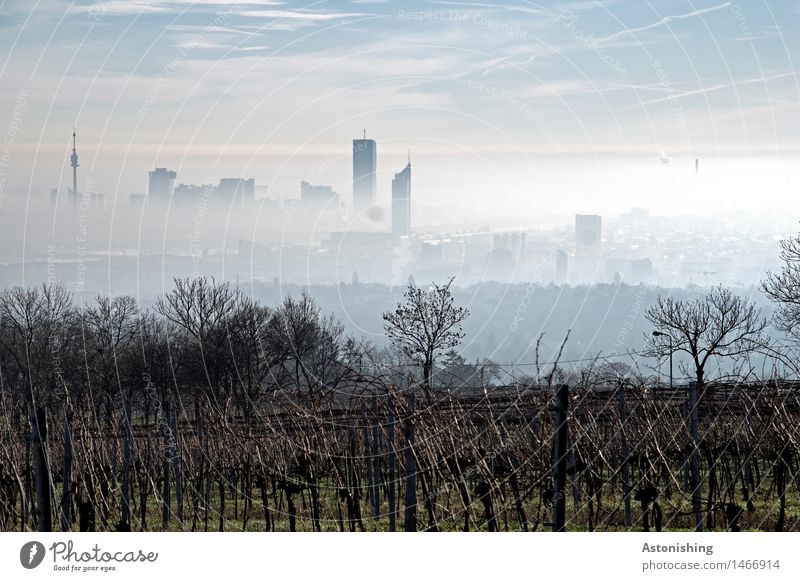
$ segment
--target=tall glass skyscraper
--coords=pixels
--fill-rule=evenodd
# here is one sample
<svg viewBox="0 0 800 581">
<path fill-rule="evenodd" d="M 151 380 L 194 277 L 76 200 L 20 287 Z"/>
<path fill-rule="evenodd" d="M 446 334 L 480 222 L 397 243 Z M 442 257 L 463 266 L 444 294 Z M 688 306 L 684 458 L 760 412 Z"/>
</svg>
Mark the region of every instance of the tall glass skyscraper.
<svg viewBox="0 0 800 581">
<path fill-rule="evenodd" d="M 394 176 L 392 183 L 392 232 L 394 240 L 397 241 L 404 237 L 409 237 L 411 230 L 411 202 L 410 198 L 411 188 L 411 169 L 410 158 L 405 168 Z"/>
<path fill-rule="evenodd" d="M 375 140 L 363 138 L 364 139 L 353 139 L 353 208 L 356 213 L 363 212 L 376 204 L 376 163 L 377 157 Z"/>
</svg>

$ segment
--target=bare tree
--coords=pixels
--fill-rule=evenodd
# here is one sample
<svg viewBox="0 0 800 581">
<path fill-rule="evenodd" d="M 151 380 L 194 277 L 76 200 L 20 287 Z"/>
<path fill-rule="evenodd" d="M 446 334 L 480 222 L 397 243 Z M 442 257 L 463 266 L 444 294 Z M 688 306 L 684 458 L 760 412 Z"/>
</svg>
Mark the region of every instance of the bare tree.
<svg viewBox="0 0 800 581">
<path fill-rule="evenodd" d="M 677 300 L 671 297 L 659 297 L 656 302 L 646 313 L 647 320 L 654 325 L 659 334 L 650 338 L 647 354 L 657 357 L 665 357 L 677 352 L 684 352 L 691 358 L 697 383 L 700 389 L 704 384 L 707 365 L 712 357 L 731 358 L 748 354 L 767 344 L 767 339 L 764 333 L 768 323 L 759 310 L 751 301 L 736 295 L 725 287 L 714 287 L 705 296 L 692 300 Z"/>
<path fill-rule="evenodd" d="M 176 353 L 168 338 L 175 333 L 172 324 L 150 311 L 143 311 L 136 321 L 135 342 L 131 347 L 131 360 L 128 367 L 131 374 L 131 396 L 137 396 L 141 401 L 146 425 L 152 413 L 165 400 L 168 387 L 174 383 L 177 374 L 178 359 L 182 359 L 180 352 Z"/>
<path fill-rule="evenodd" d="M 437 357 L 444 351 L 456 347 L 464 336 L 461 330 L 463 321 L 469 316 L 467 308 L 455 306 L 450 288 L 454 279 L 450 278 L 445 285 L 435 285 L 427 292 L 410 282 L 404 294 L 404 302 L 399 304 L 395 310 L 383 313 L 384 328 L 393 345 L 414 361 L 423 364 L 423 388 L 430 399 L 433 370 Z"/>
<path fill-rule="evenodd" d="M 251 298 L 241 294 L 236 307 L 230 319 L 228 326 L 229 348 L 232 355 L 238 396 L 240 400 L 240 407 L 249 415 L 253 410 L 253 406 L 259 399 L 263 385 L 269 374 L 269 367 L 266 363 L 267 354 L 263 353 L 261 340 L 272 314 L 272 309 L 261 305 Z"/>
<path fill-rule="evenodd" d="M 777 306 L 775 317 L 776 326 L 782 331 L 787 333 L 795 339 L 800 339 L 800 233 L 792 237 L 781 241 L 781 250 L 780 255 L 783 265 L 779 273 L 768 272 L 766 278 L 761 284 L 761 289 Z"/>
<path fill-rule="evenodd" d="M 304 292 L 299 298 L 287 296 L 282 303 L 274 312 L 269 322 L 264 343 L 273 371 L 273 378 L 278 382 L 292 383 L 298 392 L 306 391 L 310 396 L 319 391 L 334 389 L 345 377 L 348 369 L 342 364 L 344 335 L 344 325 L 331 315 L 323 316 L 319 307 L 310 295 Z"/>
<path fill-rule="evenodd" d="M 72 297 L 63 284 L 45 284 L 40 287 L 28 288 L 16 287 L 0 292 L 0 347 L 6 360 L 11 363 L 14 374 L 20 379 L 26 401 L 33 405 L 46 405 L 60 393 L 64 386 L 61 356 L 67 339 L 66 324 L 72 313 Z"/>
<path fill-rule="evenodd" d="M 231 335 L 230 330 L 238 308 L 245 299 L 237 288 L 226 282 L 218 282 L 211 278 L 187 278 L 174 280 L 175 288 L 156 301 L 154 309 L 183 335 L 174 337 L 174 347 L 182 352 L 183 357 L 186 381 L 197 386 L 204 384 L 216 406 L 224 406 L 231 393 L 230 389 L 235 375 L 234 360 L 230 344 Z"/>
<path fill-rule="evenodd" d="M 110 425 L 115 402 L 122 399 L 125 383 L 130 375 L 127 373 L 128 355 L 135 340 L 138 310 L 138 306 L 134 297 L 128 296 L 106 297 L 98 296 L 94 304 L 80 313 L 84 354 L 83 359 L 94 385 L 100 388 L 106 419 Z"/>
</svg>

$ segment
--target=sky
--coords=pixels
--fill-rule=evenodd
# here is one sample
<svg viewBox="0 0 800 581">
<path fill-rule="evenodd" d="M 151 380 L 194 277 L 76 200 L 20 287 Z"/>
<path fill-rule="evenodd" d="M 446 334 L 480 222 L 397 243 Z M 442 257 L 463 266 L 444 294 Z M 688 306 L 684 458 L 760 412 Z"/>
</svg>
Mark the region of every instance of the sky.
<svg viewBox="0 0 800 581">
<path fill-rule="evenodd" d="M 82 177 L 104 191 L 124 195 L 144 191 L 147 169 L 166 165 L 179 171 L 178 182 L 201 183 L 227 175 L 251 175 L 278 194 L 292 196 L 300 179 L 329 183 L 348 193 L 350 140 L 365 132 L 379 141 L 379 165 L 384 191 L 410 149 L 418 174 L 430 187 L 469 188 L 478 167 L 487 187 L 512 190 L 521 182 L 557 182 L 565 175 L 612 156 L 624 163 L 645 163 L 656 180 L 665 167 L 691 168 L 695 159 L 777 159 L 789 176 L 800 147 L 800 87 L 795 60 L 800 58 L 800 1 L 631 0 L 483 2 L 362 0 L 301 2 L 152 0 L 38 1 L 0 0 L 0 140 L 4 141 L 2 195 L 68 186 L 70 136 L 74 124 L 78 129 Z"/>
</svg>

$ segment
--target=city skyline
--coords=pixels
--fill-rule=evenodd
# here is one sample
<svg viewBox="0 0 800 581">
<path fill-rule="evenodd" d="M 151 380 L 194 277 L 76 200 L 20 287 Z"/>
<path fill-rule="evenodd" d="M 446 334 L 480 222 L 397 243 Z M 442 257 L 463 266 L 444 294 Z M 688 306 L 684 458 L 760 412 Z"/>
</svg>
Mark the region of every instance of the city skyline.
<svg viewBox="0 0 800 581">
<path fill-rule="evenodd" d="M 766 537 L 739 557 L 713 535 L 692 543 L 690 532 L 800 531 L 800 182 L 800 0 L 500 0 L 74 0 L 0 1 L 0 270 L 0 530 L 63 534 L 127 532 L 143 535 L 138 561 L 132 548 L 95 545 L 91 558 L 74 542 L 10 544 L 8 553 L 27 571 L 51 559 L 55 572 L 113 572 L 123 579 L 220 570 L 238 578 L 265 569 L 290 576 L 351 578 L 362 570 L 390 577 L 432 577 L 429 560 L 407 559 L 395 543 L 357 551 L 341 567 L 341 545 L 321 553 L 292 532 L 446 532 L 486 548 L 496 532 L 537 533 L 547 557 L 532 569 L 552 573 L 582 549 L 569 542 L 550 552 L 544 532 L 639 533 L 641 551 L 596 551 L 581 562 L 579 580 L 607 573 L 741 570 L 753 575 L 792 573 L 791 548 Z M 275 555 L 243 550 L 191 560 L 163 548 L 147 532 L 270 532 L 288 547 Z M 511 578 L 531 571 L 526 550 L 504 557 L 492 549 L 460 578 Z M 660 545 L 652 530 L 686 538 Z M 420 546 L 434 546 L 442 536 L 425 536 Z"/>
<path fill-rule="evenodd" d="M 4 6 L 6 60 L 0 62 L 0 103 L 20 117 L 13 134 L 13 171 L 6 177 L 5 192 L 42 193 L 68 181 L 62 162 L 71 154 L 67 137 L 75 124 L 81 136 L 81 175 L 105 191 L 120 191 L 123 196 L 145 192 L 139 168 L 169 165 L 196 184 L 210 175 L 251 175 L 274 191 L 294 192 L 299 178 L 330 183 L 341 192 L 345 171 L 329 176 L 301 176 L 295 167 L 322 168 L 346 154 L 343 145 L 365 126 L 382 144 L 378 171 L 392 175 L 391 165 L 411 146 L 420 157 L 416 179 L 429 190 L 453 191 L 461 174 L 472 184 L 493 167 L 504 180 L 499 187 L 512 191 L 520 181 L 539 179 L 536 172 L 583 168 L 585 159 L 609 154 L 650 167 L 655 181 L 661 161 L 694 163 L 694 159 L 759 157 L 771 160 L 798 154 L 798 78 L 792 54 L 797 52 L 798 6 L 786 3 L 764 9 L 727 2 L 656 2 L 645 5 L 630 1 L 526 3 L 510 6 L 463 2 L 273 4 L 248 0 L 233 6 L 212 2 L 76 2 L 69 8 L 54 2 Z M 452 170 L 445 184 L 435 179 Z M 380 42 L 365 33 L 380 31 Z M 388 199 L 388 185 L 377 193 Z M 549 156 L 551 167 L 536 156 Z"/>
</svg>

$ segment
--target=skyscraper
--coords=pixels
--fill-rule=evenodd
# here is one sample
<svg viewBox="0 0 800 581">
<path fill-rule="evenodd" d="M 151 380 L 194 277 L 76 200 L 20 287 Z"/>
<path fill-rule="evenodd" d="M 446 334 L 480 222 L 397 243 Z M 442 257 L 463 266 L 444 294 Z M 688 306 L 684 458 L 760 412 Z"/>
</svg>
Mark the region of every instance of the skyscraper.
<svg viewBox="0 0 800 581">
<path fill-rule="evenodd" d="M 365 211 L 376 204 L 376 164 L 377 158 L 375 141 L 366 137 L 365 131 L 363 139 L 353 139 L 353 204 L 354 212 L 359 213 Z"/>
<path fill-rule="evenodd" d="M 172 194 L 176 176 L 176 172 L 165 168 L 157 168 L 149 173 L 148 197 L 153 201 L 168 201 Z"/>
<path fill-rule="evenodd" d="M 410 155 L 407 164 L 403 170 L 395 175 L 392 184 L 392 229 L 393 239 L 397 241 L 404 237 L 410 236 L 411 228 L 411 174 Z"/>
</svg>

